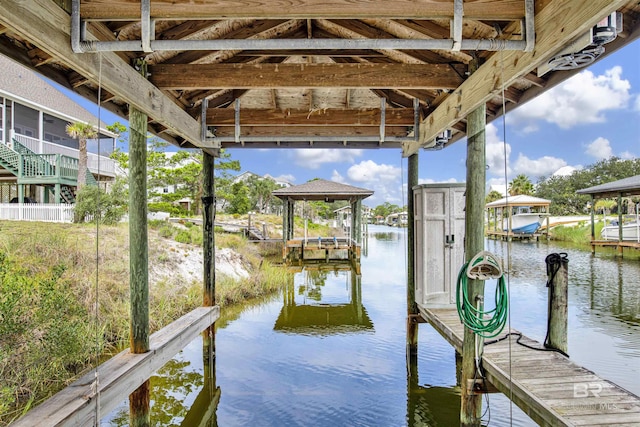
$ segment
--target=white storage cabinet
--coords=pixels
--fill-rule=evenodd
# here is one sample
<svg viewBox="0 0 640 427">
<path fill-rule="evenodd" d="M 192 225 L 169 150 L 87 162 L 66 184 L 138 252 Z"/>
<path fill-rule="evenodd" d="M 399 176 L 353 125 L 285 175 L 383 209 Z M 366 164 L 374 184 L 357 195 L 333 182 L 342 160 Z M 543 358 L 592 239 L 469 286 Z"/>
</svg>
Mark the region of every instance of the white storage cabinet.
<svg viewBox="0 0 640 427">
<path fill-rule="evenodd" d="M 416 270 L 415 279 L 415 297 L 418 304 L 426 308 L 448 307 L 455 303 L 456 280 L 459 269 L 464 263 L 465 209 L 465 183 L 442 183 L 438 184 L 425 184 L 414 187 L 414 219 L 415 241 L 414 253 Z"/>
</svg>

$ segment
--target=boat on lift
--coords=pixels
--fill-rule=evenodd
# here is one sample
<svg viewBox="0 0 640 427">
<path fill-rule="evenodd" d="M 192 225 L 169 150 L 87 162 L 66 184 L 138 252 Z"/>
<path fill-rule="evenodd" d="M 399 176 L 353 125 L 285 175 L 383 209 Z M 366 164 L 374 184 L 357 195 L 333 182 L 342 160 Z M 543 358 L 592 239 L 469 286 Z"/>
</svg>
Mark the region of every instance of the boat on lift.
<svg viewBox="0 0 640 427">
<path fill-rule="evenodd" d="M 638 214 L 636 214 L 635 221 L 622 224 L 622 241 L 633 241 L 640 242 L 640 219 Z M 601 232 L 601 238 L 604 240 L 611 240 L 616 241 L 620 240 L 620 227 L 618 221 L 614 220 L 604 227 Z"/>
<path fill-rule="evenodd" d="M 550 200 L 535 197 L 526 195 L 507 196 L 507 197 L 487 204 L 485 208 L 490 211 L 494 212 L 491 216 L 496 223 L 496 228 L 512 234 L 529 235 L 536 233 L 540 228 L 545 220 L 549 215 L 549 210 Z"/>
</svg>

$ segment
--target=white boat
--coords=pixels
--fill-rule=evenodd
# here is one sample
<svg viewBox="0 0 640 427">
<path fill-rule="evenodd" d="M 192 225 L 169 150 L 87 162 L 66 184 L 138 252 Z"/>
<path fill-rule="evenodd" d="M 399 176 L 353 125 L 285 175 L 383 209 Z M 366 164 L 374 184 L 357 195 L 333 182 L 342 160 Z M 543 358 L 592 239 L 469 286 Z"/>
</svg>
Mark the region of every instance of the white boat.
<svg viewBox="0 0 640 427">
<path fill-rule="evenodd" d="M 622 229 L 622 241 L 636 241 L 640 242 L 640 221 L 634 221 L 636 222 L 623 224 Z M 617 222 L 611 224 L 604 227 L 601 232 L 601 236 L 603 240 L 612 240 L 619 241 L 619 227 Z"/>
<path fill-rule="evenodd" d="M 514 233 L 530 234 L 534 233 L 539 229 L 543 222 L 544 214 L 538 213 L 533 213 L 528 211 L 528 208 L 523 207 L 519 207 L 518 212 L 511 217 L 511 231 Z M 508 229 L 504 230 L 508 232 Z"/>
<path fill-rule="evenodd" d="M 550 200 L 535 197 L 526 195 L 516 195 L 507 197 L 487 204 L 485 207 L 489 211 L 493 211 L 493 219 L 501 230 L 517 234 L 531 234 L 536 233 L 543 223 L 545 218 L 548 216 Z M 491 215 L 488 211 L 487 218 L 491 218 Z"/>
</svg>

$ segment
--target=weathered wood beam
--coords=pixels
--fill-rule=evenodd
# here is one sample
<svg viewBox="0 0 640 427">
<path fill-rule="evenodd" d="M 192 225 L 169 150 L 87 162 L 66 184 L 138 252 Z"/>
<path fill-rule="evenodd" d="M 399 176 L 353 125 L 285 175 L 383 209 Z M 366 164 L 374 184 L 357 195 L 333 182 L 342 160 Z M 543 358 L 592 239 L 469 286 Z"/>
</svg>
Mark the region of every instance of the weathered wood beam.
<svg viewBox="0 0 640 427">
<path fill-rule="evenodd" d="M 364 87 L 393 88 L 454 89 L 463 81 L 456 73 L 452 73 L 448 65 L 436 64 L 265 64 L 162 64 L 150 67 L 150 81 L 161 89 L 257 88 L 289 88 L 348 87 L 353 88 Z"/>
<path fill-rule="evenodd" d="M 91 387 L 95 380 L 95 374 L 93 370 L 30 411 L 11 426 L 30 427 L 37 425 L 57 426 L 64 425 L 93 425 L 97 403 L 101 413 L 106 414 L 116 408 L 123 400 L 128 395 L 165 364 L 195 338 L 199 333 L 217 320 L 220 314 L 219 306 L 212 307 L 199 307 L 150 336 L 150 351 L 142 354 L 132 354 L 129 349 L 121 352 L 98 367 L 99 381 L 98 387 L 99 399 Z"/>
<path fill-rule="evenodd" d="M 543 77 L 538 77 L 535 73 L 531 72 L 522 77 L 528 81 L 532 84 L 538 87 L 542 88 L 546 86 L 546 81 Z"/>
<path fill-rule="evenodd" d="M 574 38 L 592 27 L 604 16 L 608 15 L 625 4 L 627 0 L 594 0 L 587 3 L 580 0 L 554 0 L 538 13 L 535 18 L 536 32 L 536 46 L 532 52 L 510 51 L 496 53 L 457 89 L 430 115 L 421 124 L 419 142 L 406 142 L 403 147 L 403 155 L 408 156 L 416 152 L 422 147 L 430 145 L 436 136 L 497 94 L 503 85 L 509 87 L 516 79 L 529 73 L 540 64 L 546 61 Z"/>
<path fill-rule="evenodd" d="M 396 0 L 392 2 L 384 0 L 334 0 L 330 2 L 323 0 L 294 0 L 279 4 L 266 0 L 244 0 L 232 2 L 224 0 L 203 0 L 196 2 L 177 2 L 170 0 L 151 0 L 151 16 L 156 19 L 208 19 L 253 18 L 265 19 L 278 18 L 338 18 L 342 19 L 355 18 L 405 18 L 410 19 L 453 18 L 453 1 L 431 0 Z M 140 20 L 140 0 L 81 0 L 81 14 L 84 19 L 97 20 Z M 511 20 L 524 18 L 524 0 L 499 0 L 488 3 L 484 0 L 466 0 L 464 6 L 464 16 L 471 19 L 498 20 Z"/>
<path fill-rule="evenodd" d="M 377 107 L 367 109 L 332 109 L 306 110 L 246 109 L 240 109 L 240 125 L 275 126 L 291 125 L 304 126 L 380 126 L 381 110 Z M 385 109 L 385 124 L 390 125 L 414 126 L 414 109 Z M 231 109 L 207 109 L 207 126 L 220 126 L 224 125 L 231 126 L 235 124 L 235 111 Z"/>
<path fill-rule="evenodd" d="M 337 149 L 353 148 L 362 149 L 396 149 L 401 148 L 400 142 L 388 141 L 381 145 L 378 141 L 349 141 L 349 137 L 345 137 L 344 141 L 314 141 L 312 137 L 307 141 L 282 141 L 280 142 L 271 140 L 259 141 L 254 141 L 246 144 L 231 142 L 222 142 L 220 146 L 224 149 L 274 149 L 285 148 L 292 149 L 296 148 Z"/>
<path fill-rule="evenodd" d="M 357 136 L 379 136 L 380 132 L 379 126 L 289 126 L 285 127 L 265 126 L 243 126 L 241 129 L 241 137 L 266 137 L 270 138 L 295 136 L 312 137 L 332 137 L 337 136 L 347 138 Z M 385 129 L 385 136 L 392 136 L 403 137 L 407 136 L 409 127 L 405 126 L 387 126 Z M 214 133 L 216 137 L 231 137 L 235 135 L 235 126 L 217 126 Z"/>
<path fill-rule="evenodd" d="M 121 99 L 153 117 L 181 137 L 199 146 L 200 140 L 199 125 L 196 121 L 138 73 L 114 53 L 90 54 L 76 54 L 71 50 L 70 31 L 70 19 L 68 14 L 53 3 L 34 0 L 25 0 L 18 2 L 3 2 L 3 10 L 0 16 L 0 23 L 21 35 L 66 65 L 95 82 L 101 81 L 104 88 Z M 102 56 L 102 68 L 99 64 Z M 103 73 L 100 78 L 100 67 Z"/>
</svg>

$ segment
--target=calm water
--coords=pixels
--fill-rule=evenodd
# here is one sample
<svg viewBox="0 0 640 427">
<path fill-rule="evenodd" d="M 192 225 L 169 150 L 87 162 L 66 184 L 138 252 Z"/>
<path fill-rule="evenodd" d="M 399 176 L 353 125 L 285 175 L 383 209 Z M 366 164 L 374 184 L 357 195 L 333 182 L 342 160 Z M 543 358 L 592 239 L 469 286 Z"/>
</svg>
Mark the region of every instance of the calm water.
<svg viewBox="0 0 640 427">
<path fill-rule="evenodd" d="M 157 425 L 262 426 L 453 426 L 458 424 L 460 391 L 456 386 L 454 350 L 427 324 L 420 325 L 419 340 L 418 375 L 408 380 L 405 354 L 406 264 L 404 231 L 385 227 L 370 227 L 368 249 L 362 261 L 361 278 L 348 271 L 306 270 L 297 274 L 280 295 L 252 305 L 227 311 L 217 325 L 215 375 L 203 378 L 202 339 L 196 339 L 152 378 L 152 424 Z M 512 316 L 512 326 L 541 342 L 545 337 L 547 300 L 545 257 L 552 252 L 567 252 L 569 259 L 569 353 L 574 361 L 640 395 L 640 261 L 626 261 L 578 250 L 541 243 L 512 243 L 507 254 L 507 242 L 487 241 L 488 250 L 509 261 Z M 485 404 L 485 424 L 493 426 L 526 426 L 535 424 L 503 395 L 493 393 Z M 103 420 L 103 425 L 127 425 L 127 405 L 124 401 L 121 407 Z M 221 392 L 218 405 L 210 404 L 218 386 Z"/>
</svg>

